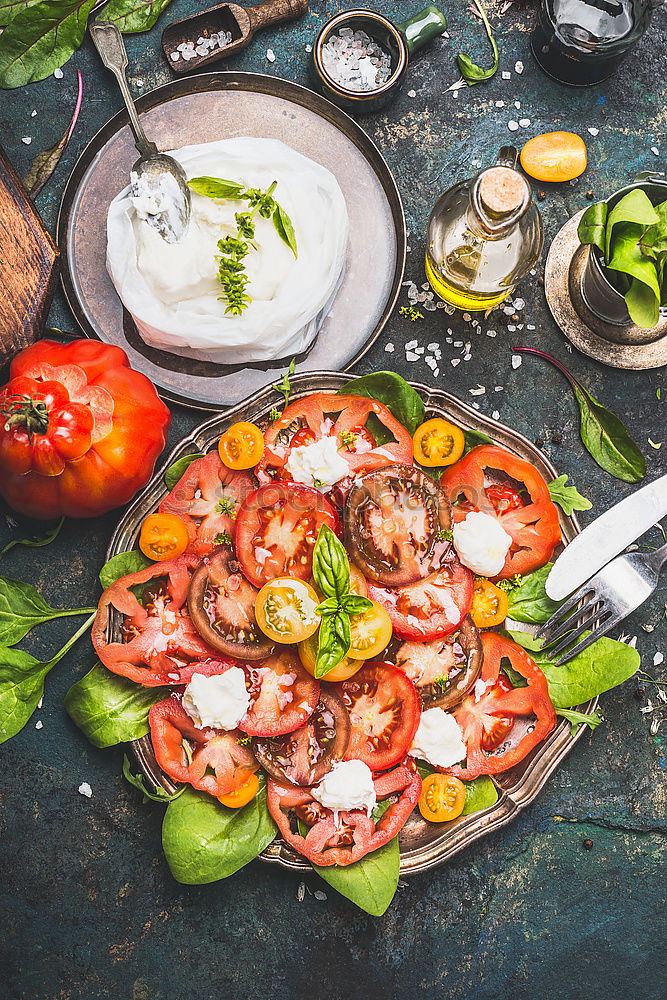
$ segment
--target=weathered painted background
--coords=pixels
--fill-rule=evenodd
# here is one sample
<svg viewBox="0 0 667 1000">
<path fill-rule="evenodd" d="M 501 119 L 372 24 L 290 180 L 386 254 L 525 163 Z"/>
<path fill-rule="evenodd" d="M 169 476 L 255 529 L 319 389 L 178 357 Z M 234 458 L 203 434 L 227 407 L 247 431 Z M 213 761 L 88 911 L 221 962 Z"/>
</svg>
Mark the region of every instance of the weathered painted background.
<svg viewBox="0 0 667 1000">
<path fill-rule="evenodd" d="M 534 805 L 513 824 L 435 872 L 410 879 L 384 919 L 366 917 L 311 876 L 308 889 L 326 889 L 328 899 L 297 902 L 295 876 L 256 863 L 223 884 L 189 888 L 173 883 L 160 851 L 161 806 L 142 806 L 139 794 L 120 778 L 120 751 L 94 752 L 64 714 L 63 693 L 93 662 L 84 642 L 48 678 L 44 705 L 22 734 L 1 749 L 2 905 L 0 997 L 10 1000 L 273 1000 L 440 997 L 474 1000 L 565 998 L 658 1000 L 664 996 L 664 868 L 660 868 L 664 812 L 665 714 L 654 685 L 633 681 L 601 701 L 607 724 L 583 739 Z M 650 33 L 613 80 L 587 91 L 570 90 L 544 79 L 531 60 L 527 41 L 534 5 L 496 3 L 490 8 L 501 48 L 501 69 L 512 74 L 453 96 L 446 89 L 458 78 L 453 56 L 461 49 L 486 59 L 484 34 L 460 0 L 446 4 L 451 32 L 415 59 L 400 101 L 364 123 L 398 178 L 412 235 L 407 277 L 421 285 L 424 224 L 437 193 L 492 159 L 500 145 L 559 127 L 578 131 L 588 142 L 591 165 L 578 183 L 548 187 L 542 204 L 548 243 L 565 220 L 586 203 L 586 192 L 603 197 L 643 169 L 664 169 L 667 150 L 667 14 L 658 11 Z M 594 502 L 592 516 L 630 491 L 596 467 L 579 444 L 575 404 L 565 383 L 555 371 L 527 358 L 513 370 L 511 345 L 542 346 L 567 362 L 596 396 L 623 416 L 647 454 L 651 478 L 667 471 L 665 370 L 642 373 L 614 372 L 570 351 L 545 308 L 539 269 L 517 293 L 526 301 L 518 321 L 494 316 L 476 336 L 469 325 L 440 311 L 413 325 L 397 315 L 357 371 L 391 367 L 409 377 L 436 383 L 468 399 L 470 388 L 487 387 L 475 402 L 534 439 Z M 74 101 L 76 68 L 84 73 L 86 92 L 79 126 L 55 177 L 37 201 L 47 223 L 53 227 L 63 186 L 81 148 L 121 104 L 117 91 L 88 41 L 64 69 L 64 77 L 0 95 L 0 137 L 19 171 L 62 133 Z M 0 562 L 0 572 L 33 582 L 54 604 L 89 604 L 98 593 L 96 574 L 116 518 L 111 515 L 91 523 L 68 524 L 50 550 L 14 550 Z M 339 3 L 316 3 L 301 21 L 261 35 L 229 66 L 307 81 L 307 44 Z M 198 9 L 191 0 L 175 0 L 152 32 L 127 38 L 133 87 L 137 95 L 171 79 L 157 42 L 164 23 Z M 637 639 L 648 673 L 661 676 L 653 655 L 667 649 L 665 581 L 653 601 L 625 625 Z M 404 344 L 441 342 L 440 374 L 435 379 L 423 361 L 406 363 Z M 47 657 L 67 635 L 66 626 L 41 627 L 28 646 Z M 199 419 L 176 410 L 170 437 L 171 445 Z M 60 297 L 52 310 L 52 325 L 72 330 L 73 322 Z M 397 18 L 413 13 L 417 3 L 369 4 Z M 531 125 L 511 134 L 507 122 L 529 117 Z M 82 780 L 92 785 L 91 800 L 76 793 Z M 647 543 L 657 545 L 662 537 L 654 530 Z M 445 342 L 447 325 L 454 331 L 452 345 Z"/>
</svg>

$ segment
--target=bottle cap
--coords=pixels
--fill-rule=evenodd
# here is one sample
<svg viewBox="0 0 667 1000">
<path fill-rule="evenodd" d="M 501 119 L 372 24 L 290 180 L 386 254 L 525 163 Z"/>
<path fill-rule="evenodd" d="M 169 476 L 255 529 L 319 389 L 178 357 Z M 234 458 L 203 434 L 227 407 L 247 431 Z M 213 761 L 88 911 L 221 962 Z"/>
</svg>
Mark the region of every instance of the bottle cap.
<svg viewBox="0 0 667 1000">
<path fill-rule="evenodd" d="M 492 216 L 501 217 L 517 212 L 523 207 L 529 193 L 527 185 L 523 177 L 518 171 L 506 166 L 494 166 L 484 171 L 479 180 L 479 199 L 484 210 Z"/>
</svg>

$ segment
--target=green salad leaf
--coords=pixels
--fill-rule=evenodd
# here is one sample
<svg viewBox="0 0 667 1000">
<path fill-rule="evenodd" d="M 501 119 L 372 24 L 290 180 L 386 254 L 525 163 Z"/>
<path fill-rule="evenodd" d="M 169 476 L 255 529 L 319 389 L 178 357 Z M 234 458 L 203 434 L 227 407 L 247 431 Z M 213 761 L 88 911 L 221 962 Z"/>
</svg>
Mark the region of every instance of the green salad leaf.
<svg viewBox="0 0 667 1000">
<path fill-rule="evenodd" d="M 5 26 L 19 13 L 36 4 L 40 0 L 0 0 L 0 25 Z"/>
<path fill-rule="evenodd" d="M 466 798 L 462 815 L 469 815 L 488 808 L 496 803 L 498 799 L 498 791 L 491 778 L 485 774 L 470 781 L 464 781 L 466 792 Z"/>
<path fill-rule="evenodd" d="M 156 22 L 161 13 L 169 4 L 172 0 L 109 0 L 97 15 L 100 20 L 109 21 L 115 24 L 121 33 L 135 33 L 149 30 Z"/>
<path fill-rule="evenodd" d="M 494 76 L 497 71 L 499 63 L 499 53 L 495 38 L 484 8 L 480 0 L 471 0 L 474 10 L 482 21 L 492 50 L 493 60 L 491 67 L 486 69 L 474 63 L 467 54 L 459 53 L 456 58 L 459 69 L 464 79 L 469 86 L 489 79 Z"/>
<path fill-rule="evenodd" d="M 264 777 L 259 775 L 260 787 L 255 797 L 241 809 L 231 809 L 224 806 L 211 796 L 188 787 L 180 796 L 168 804 L 162 827 L 162 843 L 167 862 L 174 878 L 183 884 L 207 884 L 230 876 L 259 855 L 275 838 L 277 830 L 266 803 L 266 785 Z"/>
<path fill-rule="evenodd" d="M 66 518 L 61 517 L 54 525 L 38 535 L 22 539 L 14 539 L 7 543 L 0 551 L 0 557 L 16 546 L 20 545 L 27 547 L 42 547 L 51 543 L 58 536 Z"/>
<path fill-rule="evenodd" d="M 398 374 L 388 371 L 380 371 L 350 379 L 338 391 L 339 395 L 353 394 L 376 400 L 386 406 L 392 414 L 412 435 L 424 420 L 425 414 L 425 405 L 419 393 L 413 388 Z M 371 429 L 379 444 L 384 443 L 390 438 L 381 424 L 380 440 L 375 434 L 376 424 Z"/>
<path fill-rule="evenodd" d="M 164 804 L 174 801 L 184 793 L 187 786 L 183 785 L 173 793 L 169 793 L 159 785 L 155 784 L 152 790 L 148 788 L 143 774 L 134 774 L 131 768 L 131 764 L 128 757 L 124 753 L 123 757 L 122 770 L 123 777 L 134 787 L 140 791 L 146 799 Z"/>
<path fill-rule="evenodd" d="M 109 560 L 101 569 L 99 575 L 101 586 L 105 590 L 123 576 L 139 572 L 150 565 L 151 561 L 138 550 L 130 550 L 130 551 L 118 553 Z"/>
<path fill-rule="evenodd" d="M 141 738 L 149 732 L 149 711 L 153 705 L 169 696 L 169 689 L 164 687 L 144 687 L 112 672 L 98 662 L 81 679 L 71 686 L 65 697 L 65 708 L 74 723 L 95 747 L 104 748 Z"/>
<path fill-rule="evenodd" d="M 556 714 L 568 720 L 571 725 L 570 731 L 572 736 L 576 735 L 579 728 L 582 724 L 587 725 L 594 731 L 603 721 L 602 717 L 596 712 L 588 713 L 581 712 L 573 709 L 557 709 Z"/>
<path fill-rule="evenodd" d="M 168 490 L 173 490 L 176 485 L 194 461 L 205 456 L 204 452 L 195 452 L 184 456 L 174 461 L 166 470 L 164 474 L 164 480 Z"/>
<path fill-rule="evenodd" d="M 35 81 L 45 79 L 67 62 L 82 42 L 85 33 L 88 17 L 97 0 L 42 0 L 26 7 L 16 13 L 0 37 L 0 88 L 16 88 Z"/>
<path fill-rule="evenodd" d="M 508 591 L 508 616 L 516 621 L 531 624 L 544 624 L 558 608 L 561 603 L 553 601 L 546 593 L 545 584 L 553 564 L 549 562 L 537 570 L 523 577 L 519 585 Z"/>
<path fill-rule="evenodd" d="M 606 221 L 604 255 L 608 262 L 612 257 L 612 243 L 617 236 L 615 229 L 616 224 L 629 224 L 639 226 L 642 231 L 647 227 L 657 223 L 659 218 L 652 203 L 642 188 L 635 188 L 618 201 L 609 213 Z"/>
<path fill-rule="evenodd" d="M 582 216 L 578 226 L 578 237 L 580 242 L 585 245 L 595 245 L 603 254 L 605 250 L 605 229 L 608 211 L 606 202 L 600 202 L 589 205 Z"/>
<path fill-rule="evenodd" d="M 489 444 L 495 444 L 492 438 L 483 432 L 470 429 L 463 429 L 465 444 L 464 455 L 478 446 Z"/>
<path fill-rule="evenodd" d="M 563 474 L 548 484 L 549 493 L 552 501 L 560 506 L 567 515 L 571 515 L 575 511 L 584 511 L 592 508 L 592 503 L 586 498 L 582 496 L 574 486 L 567 486 L 568 474 Z"/>
<path fill-rule="evenodd" d="M 64 617 L 88 614 L 95 611 L 95 608 L 57 609 L 48 605 L 34 587 L 27 583 L 0 576 L 0 645 L 11 646 L 21 641 L 35 626 L 45 622 Z"/>
<path fill-rule="evenodd" d="M 397 836 L 389 842 L 358 861 L 346 866 L 335 866 L 321 867 L 313 865 L 313 870 L 330 886 L 361 909 L 373 916 L 380 916 L 384 914 L 394 898 L 398 883 L 400 863 L 400 852 Z"/>
</svg>

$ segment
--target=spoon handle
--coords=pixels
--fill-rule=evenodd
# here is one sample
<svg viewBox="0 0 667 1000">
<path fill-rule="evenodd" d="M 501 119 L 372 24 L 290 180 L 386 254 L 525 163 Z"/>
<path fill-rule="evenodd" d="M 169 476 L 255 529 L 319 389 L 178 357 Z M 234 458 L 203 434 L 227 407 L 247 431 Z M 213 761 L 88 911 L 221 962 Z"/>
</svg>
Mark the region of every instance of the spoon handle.
<svg viewBox="0 0 667 1000">
<path fill-rule="evenodd" d="M 90 26 L 90 32 L 103 63 L 116 77 L 129 117 L 131 129 L 134 135 L 136 148 L 142 156 L 152 156 L 158 153 L 157 146 L 148 140 L 139 119 L 126 77 L 125 71 L 128 64 L 128 57 L 121 34 L 114 23 L 96 20 Z"/>
</svg>

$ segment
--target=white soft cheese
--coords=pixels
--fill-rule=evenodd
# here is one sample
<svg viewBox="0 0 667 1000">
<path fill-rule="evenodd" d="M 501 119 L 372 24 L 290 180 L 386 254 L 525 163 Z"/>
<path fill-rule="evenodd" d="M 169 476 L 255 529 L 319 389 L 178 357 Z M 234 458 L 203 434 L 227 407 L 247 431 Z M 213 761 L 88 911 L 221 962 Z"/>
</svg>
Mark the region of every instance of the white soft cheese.
<svg viewBox="0 0 667 1000">
<path fill-rule="evenodd" d="M 502 571 L 512 539 L 496 518 L 482 512 L 470 512 L 462 522 L 454 525 L 453 534 L 454 546 L 461 562 L 475 573 L 484 576 L 495 576 Z"/>
<path fill-rule="evenodd" d="M 140 219 L 150 223 L 159 219 L 167 230 L 172 229 L 172 236 L 178 220 L 183 199 L 183 195 L 176 179 L 173 174 L 167 172 L 156 174 L 146 173 L 138 174 L 132 170 L 130 175 L 132 192 L 131 200 L 135 211 Z"/>
<path fill-rule="evenodd" d="M 244 671 L 239 667 L 231 667 L 222 674 L 210 676 L 194 673 L 184 692 L 183 699 L 183 707 L 194 723 L 199 729 L 208 727 L 227 730 L 234 729 L 242 719 L 248 710 L 251 699 L 246 687 Z"/>
<path fill-rule="evenodd" d="M 436 706 L 423 712 L 409 754 L 420 759 L 425 760 L 435 766 L 449 767 L 465 759 L 466 755 L 466 746 L 463 740 L 461 729 L 453 715 Z"/>
<path fill-rule="evenodd" d="M 340 811 L 359 809 L 365 809 L 369 816 L 376 804 L 376 796 L 372 773 L 364 762 L 357 760 L 351 760 L 335 763 L 319 784 L 312 789 L 312 796 L 324 806 L 334 811 L 335 816 Z"/>
<path fill-rule="evenodd" d="M 323 437 L 313 443 L 293 448 L 290 451 L 286 466 L 295 481 L 309 486 L 330 487 L 349 474 L 349 466 L 343 456 L 338 453 L 338 440 L 333 437 Z"/>
</svg>

